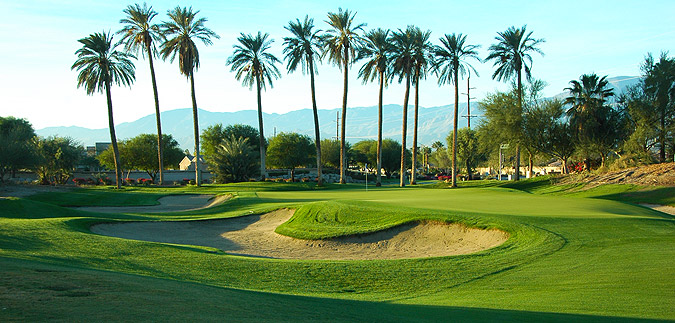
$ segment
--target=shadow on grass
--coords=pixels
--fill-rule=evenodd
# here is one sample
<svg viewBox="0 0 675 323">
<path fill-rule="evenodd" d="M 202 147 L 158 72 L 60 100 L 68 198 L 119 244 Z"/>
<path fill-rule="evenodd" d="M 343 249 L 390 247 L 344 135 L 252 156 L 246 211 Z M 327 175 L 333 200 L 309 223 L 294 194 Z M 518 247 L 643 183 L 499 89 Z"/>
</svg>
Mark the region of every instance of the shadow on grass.
<svg viewBox="0 0 675 323">
<path fill-rule="evenodd" d="M 77 262 L 61 265 L 53 264 L 54 259 L 42 259 L 47 262 L 0 257 L 0 265 L 3 269 L 3 274 L 0 278 L 0 289 L 10 289 L 14 292 L 0 295 L 4 308 L 0 315 L 0 319 L 14 321 L 68 320 L 165 321 L 245 321 L 255 322 L 270 321 L 395 322 L 542 322 L 655 322 L 659 320 L 580 314 L 572 314 L 464 307 L 413 305 L 287 295 L 231 289 L 186 282 L 81 268 Z M 77 291 L 78 301 L 73 302 L 65 291 Z M 67 286 L 57 285 L 53 282 L 68 282 Z M 39 299 L 40 307 L 34 306 Z"/>
</svg>

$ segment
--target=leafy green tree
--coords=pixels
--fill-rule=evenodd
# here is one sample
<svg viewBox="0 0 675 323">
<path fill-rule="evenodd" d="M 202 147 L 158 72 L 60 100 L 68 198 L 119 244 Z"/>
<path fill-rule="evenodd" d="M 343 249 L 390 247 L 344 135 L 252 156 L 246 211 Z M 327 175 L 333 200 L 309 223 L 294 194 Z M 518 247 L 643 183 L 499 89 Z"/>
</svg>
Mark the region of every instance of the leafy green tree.
<svg viewBox="0 0 675 323">
<path fill-rule="evenodd" d="M 212 154 L 208 156 L 207 161 L 210 165 L 215 177 L 216 181 L 221 183 L 238 182 L 246 181 L 253 177 L 258 175 L 258 156 L 252 145 L 248 144 L 249 138 L 240 136 L 238 137 L 231 133 L 228 138 L 226 138 L 217 146 Z"/>
<path fill-rule="evenodd" d="M 313 112 L 315 131 L 315 138 L 318 180 L 317 186 L 322 186 L 321 147 L 320 132 L 315 90 L 315 61 L 321 58 L 318 52 L 322 45 L 322 38 L 320 34 L 321 30 L 314 30 L 313 20 L 306 16 L 303 22 L 296 18 L 296 22 L 290 21 L 288 26 L 284 28 L 292 33 L 294 37 L 284 37 L 284 44 L 285 47 L 283 51 L 288 62 L 287 67 L 288 71 L 293 73 L 297 68 L 299 63 L 302 67 L 302 72 L 310 74 L 310 86 Z"/>
<path fill-rule="evenodd" d="M 333 168 L 338 169 L 340 166 L 340 156 L 341 144 L 339 140 L 335 139 L 323 139 L 321 144 L 322 150 L 322 157 L 321 161 L 324 166 Z M 351 155 L 352 149 L 351 145 L 347 141 L 346 146 L 347 152 L 347 156 L 348 160 L 351 159 Z"/>
<path fill-rule="evenodd" d="M 130 53 L 136 54 L 140 51 L 142 55 L 147 56 L 149 64 L 154 98 L 157 132 L 156 140 L 157 138 L 156 148 L 158 155 L 159 181 L 161 186 L 164 180 L 163 171 L 163 150 L 160 111 L 156 79 L 153 59 L 157 54 L 156 44 L 161 41 L 163 36 L 159 25 L 152 23 L 152 19 L 157 16 L 157 12 L 153 11 L 152 6 L 149 7 L 144 3 L 142 7 L 138 4 L 128 6 L 124 11 L 126 18 L 121 19 L 119 22 L 125 26 L 116 33 L 122 35 L 121 42 L 125 44 L 125 50 Z"/>
<path fill-rule="evenodd" d="M 457 133 L 457 140 L 454 140 L 454 130 L 447 138 L 448 146 L 456 142 L 457 151 L 451 155 L 456 156 L 460 162 L 464 164 L 468 179 L 471 180 L 473 172 L 478 164 L 486 160 L 486 154 L 480 148 L 477 131 L 469 128 L 462 128 Z"/>
<path fill-rule="evenodd" d="M 397 141 L 390 139 L 384 139 L 381 146 L 382 152 L 382 168 L 387 178 L 391 178 L 392 173 L 399 167 L 401 162 L 400 156 L 401 146 Z M 350 157 L 353 161 L 362 165 L 368 164 L 372 166 L 377 164 L 377 141 L 373 140 L 363 140 L 356 143 L 350 150 Z M 405 150 L 405 156 L 407 161 L 410 161 L 411 150 Z M 405 167 L 410 167 L 410 162 L 408 162 Z"/>
<path fill-rule="evenodd" d="M 0 117 L 0 182 L 4 182 L 5 175 L 14 172 L 19 169 L 30 168 L 34 166 L 35 158 L 35 150 L 34 139 L 36 135 L 32 126 L 26 119 L 19 119 L 12 117 Z"/>
<path fill-rule="evenodd" d="M 112 44 L 112 37 L 107 33 L 103 32 L 92 34 L 85 38 L 78 40 L 84 46 L 76 51 L 78 58 L 70 69 L 78 69 L 77 83 L 78 87 L 83 86 L 87 94 L 90 95 L 97 91 L 101 92 L 105 91 L 107 100 L 109 129 L 114 154 L 116 181 L 116 185 L 119 190 L 121 183 L 121 175 L 120 171 L 121 167 L 114 126 L 112 105 L 111 88 L 112 83 L 124 86 L 131 85 L 135 79 L 135 67 L 130 59 L 135 56 L 115 50 L 118 44 Z"/>
<path fill-rule="evenodd" d="M 659 162 L 666 162 L 666 151 L 670 138 L 671 143 L 675 132 L 675 58 L 669 57 L 664 51 L 656 63 L 650 53 L 648 54 L 642 66 L 644 77 L 644 92 L 649 99 L 652 112 L 652 117 L 649 123 L 656 129 L 659 149 Z M 673 150 L 675 154 L 675 148 Z"/>
<path fill-rule="evenodd" d="M 177 7 L 167 12 L 170 19 L 168 22 L 164 22 L 160 25 L 162 34 L 166 37 L 160 48 L 160 53 L 165 61 L 168 57 L 172 63 L 176 57 L 178 57 L 180 73 L 190 80 L 191 95 L 193 111 L 193 117 L 194 137 L 195 143 L 194 154 L 196 158 L 195 169 L 197 186 L 201 186 L 201 175 L 198 119 L 198 111 L 194 83 L 194 72 L 199 69 L 200 62 L 198 49 L 195 41 L 200 41 L 207 46 L 212 44 L 211 38 L 220 38 L 217 34 L 204 26 L 206 18 L 197 18 L 198 11 L 193 12 L 192 8 L 183 8 Z"/>
<path fill-rule="evenodd" d="M 526 112 L 523 119 L 524 136 L 528 137 L 533 148 L 540 152 L 558 159 L 562 162 L 562 171 L 564 175 L 568 173 L 567 165 L 569 158 L 575 153 L 574 129 L 565 116 L 565 109 L 562 101 L 557 99 L 551 99 L 530 107 Z"/>
<path fill-rule="evenodd" d="M 204 156 L 209 156 L 215 153 L 217 147 L 221 145 L 224 141 L 232 136 L 236 138 L 245 138 L 253 150 L 256 155 L 259 150 L 260 138 L 258 130 L 251 126 L 242 124 L 237 124 L 229 125 L 225 127 L 221 124 L 217 124 L 208 127 L 202 132 L 201 137 L 202 151 Z"/>
<path fill-rule="evenodd" d="M 501 81 L 506 81 L 511 80 L 515 75 L 517 87 L 517 109 L 512 110 L 514 114 L 513 119 L 518 125 L 521 121 L 523 110 L 523 96 L 522 75 L 523 69 L 527 79 L 531 79 L 531 72 L 532 58 L 530 53 L 536 52 L 543 55 L 543 52 L 536 46 L 544 42 L 544 39 L 535 39 L 531 37 L 533 32 L 526 32 L 526 25 L 521 28 L 516 28 L 512 26 L 503 32 L 498 32 L 498 36 L 494 38 L 497 42 L 489 47 L 489 54 L 486 60 L 493 60 L 496 69 L 491 78 Z M 514 176 L 514 181 L 519 180 L 520 158 L 520 145 L 516 144 L 515 170 L 519 173 Z"/>
<path fill-rule="evenodd" d="M 429 40 L 432 31 L 423 31 L 418 27 L 414 27 L 413 41 L 414 41 L 413 55 L 414 61 L 412 82 L 415 86 L 414 113 L 413 139 L 412 152 L 412 162 L 410 185 L 416 185 L 417 155 L 417 139 L 418 119 L 419 97 L 419 90 L 420 80 L 426 78 L 427 67 L 431 62 L 432 58 L 430 53 L 433 48 Z"/>
<path fill-rule="evenodd" d="M 364 166 L 368 163 L 371 167 L 376 166 L 377 160 L 377 144 L 378 144 L 376 140 L 363 140 L 358 142 L 353 145 L 351 150 L 352 154 L 351 159 L 358 164 Z"/>
<path fill-rule="evenodd" d="M 263 181 L 266 177 L 265 142 L 263 127 L 263 120 L 261 94 L 261 90 L 266 89 L 266 83 L 273 87 L 272 78 L 276 79 L 280 77 L 279 69 L 274 65 L 280 62 L 269 50 L 273 40 L 268 38 L 270 34 L 258 32 L 255 37 L 250 34 L 246 35 L 242 33 L 237 39 L 240 44 L 232 46 L 235 48 L 233 55 L 228 58 L 227 64 L 231 66 L 231 71 L 236 72 L 235 76 L 237 80 L 242 80 L 243 84 L 251 88 L 256 85 L 259 128 L 259 134 L 261 178 Z"/>
<path fill-rule="evenodd" d="M 47 138 L 39 138 L 37 141 L 37 154 L 38 152 L 36 172 L 42 185 L 53 184 L 66 184 L 68 179 L 71 175 L 78 163 L 85 153 L 84 148 L 72 139 L 67 137 L 51 137 Z"/>
<path fill-rule="evenodd" d="M 452 162 L 451 155 L 446 148 L 441 147 L 432 152 L 430 156 L 430 160 L 437 169 L 442 170 L 447 173 L 449 169 L 452 172 Z"/>
<path fill-rule="evenodd" d="M 362 38 L 358 33 L 363 31 L 365 24 L 354 24 L 355 13 L 339 8 L 338 13 L 329 12 L 327 22 L 330 28 L 326 32 L 323 39 L 323 52 L 322 57 L 328 56 L 328 61 L 339 67 L 343 72 L 343 95 L 342 110 L 340 148 L 340 184 L 345 184 L 346 180 L 347 156 L 345 131 L 346 123 L 347 96 L 348 90 L 348 74 L 349 66 L 358 60 L 357 51 L 362 42 Z"/>
<path fill-rule="evenodd" d="M 150 134 L 141 134 L 137 136 L 123 141 L 119 143 L 119 148 L 121 159 L 128 171 L 135 169 L 145 171 L 150 177 L 155 182 L 159 171 L 157 155 L 147 153 L 154 150 L 157 141 L 156 135 Z M 164 146 L 162 149 L 164 153 L 163 163 L 163 168 L 177 168 L 184 155 L 179 146 L 177 141 L 170 135 L 164 135 L 162 142 Z M 105 151 L 96 157 L 102 166 L 109 168 L 113 166 L 112 154 L 110 147 Z"/>
<path fill-rule="evenodd" d="M 570 87 L 565 89 L 570 95 L 565 99 L 565 103 L 571 106 L 567 112 L 575 133 L 578 151 L 585 155 L 586 166 L 590 171 L 590 157 L 592 153 L 597 153 L 601 159 L 601 167 L 604 167 L 607 154 L 616 144 L 620 136 L 621 118 L 619 113 L 607 104 L 607 99 L 614 95 L 605 77 L 600 78 L 595 74 L 586 74 L 581 76 L 579 81 L 575 80 L 570 81 Z"/>
<path fill-rule="evenodd" d="M 448 83 L 454 84 L 454 97 L 455 101 L 454 108 L 453 129 L 452 142 L 448 142 L 448 146 L 452 148 L 452 187 L 456 187 L 457 161 L 457 143 L 453 138 L 457 138 L 458 124 L 459 84 L 459 77 L 469 73 L 472 69 L 476 75 L 477 73 L 474 68 L 465 60 L 472 58 L 480 61 L 477 55 L 477 51 L 478 45 L 474 45 L 466 44 L 466 35 L 456 34 L 446 35 L 440 39 L 442 46 L 435 46 L 433 50 L 434 60 L 433 69 L 439 78 L 438 83 L 441 85 Z"/>
<path fill-rule="evenodd" d="M 392 73 L 398 77 L 399 84 L 405 79 L 405 90 L 403 108 L 402 135 L 402 139 L 400 163 L 401 168 L 400 186 L 405 187 L 406 167 L 405 152 L 407 132 L 407 121 L 408 107 L 411 79 L 413 75 L 413 70 L 415 63 L 415 27 L 409 25 L 405 31 L 400 29 L 392 34 L 390 41 L 392 45 Z"/>
<path fill-rule="evenodd" d="M 312 161 L 314 149 L 312 141 L 308 136 L 295 133 L 288 133 L 282 132 L 271 138 L 268 149 L 268 162 L 272 167 L 287 168 L 291 169 L 291 179 L 294 181 L 295 168 L 301 166 L 309 165 Z"/>
<path fill-rule="evenodd" d="M 622 149 L 624 153 L 620 159 L 621 164 L 628 167 L 654 163 L 658 160 L 652 156 L 652 152 L 659 144 L 657 139 L 659 136 L 658 130 L 654 125 L 657 121 L 654 110 L 653 100 L 644 92 L 644 83 L 641 83 L 627 89 L 619 99 L 622 108 L 628 118 L 627 126 L 629 134 L 623 144 Z"/>
<path fill-rule="evenodd" d="M 363 81 L 364 84 L 371 82 L 377 77 L 379 82 L 378 109 L 378 128 L 377 151 L 376 174 L 376 186 L 381 186 L 382 144 L 382 123 L 383 91 L 391 76 L 390 53 L 392 48 L 388 39 L 390 30 L 377 29 L 367 32 L 364 37 L 362 46 L 359 50 L 359 57 L 368 59 L 361 68 L 358 75 Z"/>
<path fill-rule="evenodd" d="M 490 152 L 490 160 L 498 160 L 499 148 L 500 144 L 509 144 L 512 148 L 521 145 L 523 137 L 522 126 L 522 116 L 518 112 L 518 97 L 514 90 L 510 92 L 499 92 L 487 95 L 484 99 L 479 102 L 479 107 L 484 117 L 482 122 L 478 129 L 486 143 Z M 517 164 L 514 158 L 514 166 Z M 517 166 L 521 165 L 518 161 Z"/>
</svg>

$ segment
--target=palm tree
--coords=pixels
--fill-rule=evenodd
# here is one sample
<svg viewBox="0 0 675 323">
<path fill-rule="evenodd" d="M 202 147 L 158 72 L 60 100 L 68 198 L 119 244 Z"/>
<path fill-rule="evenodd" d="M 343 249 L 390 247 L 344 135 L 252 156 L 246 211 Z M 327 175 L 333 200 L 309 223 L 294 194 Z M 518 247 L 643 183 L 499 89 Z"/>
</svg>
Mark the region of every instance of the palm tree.
<svg viewBox="0 0 675 323">
<path fill-rule="evenodd" d="M 133 55 L 123 52 L 117 51 L 116 48 L 119 44 L 112 44 L 112 37 L 108 33 L 102 32 L 92 34 L 85 38 L 78 40 L 84 46 L 75 52 L 78 57 L 71 69 L 77 69 L 79 72 L 77 79 L 77 87 L 83 86 L 87 94 L 90 95 L 96 92 L 101 92 L 105 91 L 107 102 L 110 135 L 113 149 L 116 180 L 116 185 L 119 190 L 121 182 L 121 167 L 116 135 L 114 127 L 111 92 L 111 83 L 124 86 L 131 85 L 135 79 L 135 67 L 130 58 L 134 58 Z"/>
<path fill-rule="evenodd" d="M 310 74 L 310 84 L 315 130 L 315 139 L 318 181 L 317 186 L 322 186 L 322 175 L 320 135 L 319 126 L 318 114 L 315 91 L 315 72 L 314 67 L 315 61 L 321 58 L 317 50 L 322 44 L 321 30 L 314 30 L 313 20 L 306 16 L 302 23 L 298 18 L 295 22 L 291 21 L 285 28 L 293 34 L 293 37 L 284 37 L 284 48 L 283 52 L 287 61 L 287 68 L 290 73 L 297 69 L 299 63 L 302 67 L 303 74 L 307 72 Z"/>
<path fill-rule="evenodd" d="M 409 25 L 405 31 L 400 29 L 392 34 L 390 41 L 392 45 L 392 53 L 391 57 L 392 63 L 392 73 L 398 76 L 399 84 L 405 77 L 405 89 L 403 109 L 401 162 L 400 173 L 400 186 L 405 187 L 406 167 L 405 159 L 406 145 L 408 104 L 411 80 L 414 69 L 415 59 L 414 54 L 415 38 L 414 40 L 415 27 Z"/>
<path fill-rule="evenodd" d="M 433 50 L 435 59 L 433 69 L 439 78 L 438 83 L 441 85 L 448 83 L 454 84 L 454 97 L 455 101 L 454 106 L 453 131 L 452 156 L 452 177 L 451 186 L 456 188 L 457 168 L 457 140 L 459 93 L 459 77 L 463 76 L 473 70 L 477 76 L 476 70 L 465 60 L 472 58 L 480 61 L 477 55 L 477 51 L 478 45 L 474 45 L 466 44 L 466 35 L 453 33 L 440 38 L 442 46 L 435 46 Z"/>
<path fill-rule="evenodd" d="M 138 4 L 128 6 L 124 11 L 127 17 L 119 21 L 126 26 L 116 33 L 122 35 L 121 42 L 125 43 L 125 51 L 136 54 L 140 51 L 143 56 L 147 55 L 149 63 L 155 104 L 155 108 L 157 132 L 157 145 L 159 168 L 159 182 L 161 186 L 164 182 L 163 169 L 163 161 L 162 136 L 160 112 L 157 86 L 154 68 L 153 58 L 157 53 L 155 44 L 163 39 L 159 25 L 152 24 L 152 19 L 158 14 L 144 3 L 143 8 Z"/>
<path fill-rule="evenodd" d="M 236 72 L 235 76 L 237 80 L 242 80 L 243 84 L 252 88 L 255 83 L 257 94 L 257 101 L 260 138 L 261 178 L 263 181 L 266 176 L 265 151 L 265 142 L 263 128 L 263 121 L 261 97 L 261 90 L 266 88 L 267 83 L 272 87 L 272 78 L 276 79 L 280 77 L 280 73 L 275 64 L 280 62 L 276 57 L 268 52 L 273 40 L 268 40 L 269 34 L 258 32 L 255 37 L 250 34 L 246 35 L 242 33 L 237 39 L 241 45 L 234 45 L 234 53 L 227 59 L 227 64 L 231 66 L 231 71 Z"/>
<path fill-rule="evenodd" d="M 433 47 L 429 41 L 431 31 L 427 31 L 423 32 L 419 27 L 415 27 L 413 36 L 414 44 L 414 58 L 413 77 L 412 81 L 415 85 L 414 120 L 412 153 L 412 163 L 410 185 L 416 185 L 417 144 L 418 115 L 419 99 L 419 89 L 420 79 L 426 77 L 427 66 L 430 62 L 429 50 Z"/>
<path fill-rule="evenodd" d="M 567 114 L 570 119 L 570 123 L 574 128 L 580 141 L 587 143 L 593 140 L 599 132 L 602 132 L 601 121 L 605 117 L 599 115 L 608 98 L 614 95 L 613 90 L 609 87 L 609 83 L 606 79 L 607 76 L 599 77 L 595 74 L 585 74 L 580 77 L 580 81 L 574 80 L 570 81 L 570 87 L 564 89 L 570 94 L 565 100 L 565 104 L 572 106 L 567 110 Z M 590 158 L 585 158 L 586 169 L 590 169 Z M 604 165 L 605 156 L 601 154 L 603 167 Z"/>
<path fill-rule="evenodd" d="M 194 83 L 194 73 L 199 67 L 199 54 L 195 40 L 199 40 L 206 45 L 212 45 L 211 38 L 219 38 L 219 36 L 209 29 L 204 26 L 206 18 L 196 18 L 199 11 L 192 12 L 192 8 L 183 8 L 177 7 L 167 12 L 170 20 L 161 24 L 162 33 L 168 38 L 161 45 L 161 49 L 160 53 L 164 59 L 170 58 L 171 63 L 178 56 L 180 73 L 190 80 L 193 115 L 194 134 L 195 146 L 194 150 L 195 156 L 195 164 L 196 180 L 197 186 L 201 186 L 201 177 L 199 140 L 198 113 Z"/>
<path fill-rule="evenodd" d="M 379 81 L 378 112 L 378 127 L 376 181 L 376 186 L 381 186 L 382 150 L 382 128 L 383 90 L 386 85 L 391 73 L 390 59 L 391 45 L 388 39 L 390 30 L 377 29 L 367 32 L 364 37 L 363 45 L 359 52 L 360 58 L 366 58 L 370 59 L 360 68 L 359 77 L 362 78 L 364 84 L 372 81 L 377 77 Z"/>
<path fill-rule="evenodd" d="M 518 103 L 517 118 L 522 119 L 523 104 L 522 93 L 522 72 L 524 68 L 527 79 L 531 79 L 531 67 L 532 61 L 531 52 L 535 52 L 540 53 L 543 57 L 543 52 L 535 46 L 546 41 L 543 39 L 536 39 L 532 38 L 532 32 L 526 33 L 526 25 L 519 29 L 512 26 L 503 32 L 498 32 L 498 36 L 496 37 L 497 43 L 490 46 L 489 51 L 490 53 L 486 60 L 494 60 L 493 66 L 497 67 L 491 78 L 501 81 L 509 81 L 514 75 L 516 76 Z M 520 145 L 516 145 L 516 163 L 515 167 L 517 171 L 514 181 L 519 180 L 520 164 Z"/>
<path fill-rule="evenodd" d="M 338 13 L 329 12 L 327 22 L 331 28 L 326 33 L 324 40 L 324 48 L 322 56 L 328 55 L 328 60 L 339 67 L 344 72 L 343 85 L 343 96 L 341 128 L 340 165 L 340 183 L 344 185 L 346 177 L 345 175 L 346 169 L 345 132 L 348 85 L 348 67 L 358 59 L 356 52 L 362 41 L 361 36 L 356 32 L 364 30 L 365 24 L 352 25 L 356 14 L 346 10 L 339 9 Z"/>
</svg>

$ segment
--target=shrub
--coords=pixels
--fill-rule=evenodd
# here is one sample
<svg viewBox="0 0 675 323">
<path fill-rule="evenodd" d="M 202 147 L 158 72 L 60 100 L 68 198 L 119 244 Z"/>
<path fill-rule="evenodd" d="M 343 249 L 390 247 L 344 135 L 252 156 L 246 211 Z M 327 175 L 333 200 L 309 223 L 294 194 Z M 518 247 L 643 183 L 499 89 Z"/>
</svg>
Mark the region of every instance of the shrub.
<svg viewBox="0 0 675 323">
<path fill-rule="evenodd" d="M 73 182 L 77 185 L 85 185 L 83 184 L 87 183 L 87 180 L 89 179 L 79 178 L 73 178 Z"/>
</svg>

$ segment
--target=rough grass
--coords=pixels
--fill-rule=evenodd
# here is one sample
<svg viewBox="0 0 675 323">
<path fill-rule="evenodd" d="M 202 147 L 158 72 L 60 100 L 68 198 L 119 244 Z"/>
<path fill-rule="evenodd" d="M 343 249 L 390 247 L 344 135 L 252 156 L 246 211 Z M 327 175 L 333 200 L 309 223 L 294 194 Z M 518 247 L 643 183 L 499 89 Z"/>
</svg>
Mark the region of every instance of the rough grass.
<svg viewBox="0 0 675 323">
<path fill-rule="evenodd" d="M 234 185 L 160 190 L 142 188 L 137 191 L 83 190 L 69 199 L 71 206 L 90 203 L 88 192 L 124 204 L 137 194 L 144 196 L 187 193 L 225 194 L 232 191 L 237 197 L 215 208 L 167 216 L 159 214 L 114 215 L 89 213 L 59 207 L 59 193 L 44 194 L 39 201 L 23 199 L 0 199 L 0 263 L 6 274 L 0 281 L 0 303 L 12 305 L 0 312 L 0 320 L 78 320 L 94 318 L 120 320 L 183 320 L 205 318 L 257 321 L 267 319 L 283 321 L 311 320 L 360 321 L 435 321 L 453 319 L 464 321 L 613 321 L 639 318 L 675 319 L 675 285 L 668 270 L 675 265 L 675 220 L 655 211 L 611 200 L 573 196 L 568 192 L 544 193 L 555 189 L 549 184 L 523 182 L 523 187 L 491 187 L 491 183 L 458 189 L 392 188 L 370 188 L 367 193 L 359 184 L 327 189 L 288 185 L 279 190 L 270 183 L 256 183 L 255 187 Z M 363 261 L 308 261 L 265 259 L 231 256 L 211 248 L 127 240 L 90 234 L 88 228 L 92 223 L 134 220 L 181 220 L 230 217 L 263 212 L 282 207 L 298 208 L 296 215 L 277 230 L 291 236 L 310 238 L 368 232 L 410 221 L 431 219 L 510 231 L 512 237 L 501 246 L 472 255 L 418 259 Z M 594 197 L 636 192 L 619 186 Z M 104 309 L 110 304 L 126 309 L 120 313 Z M 43 300 L 36 311 L 34 304 L 37 298 Z"/>
</svg>

